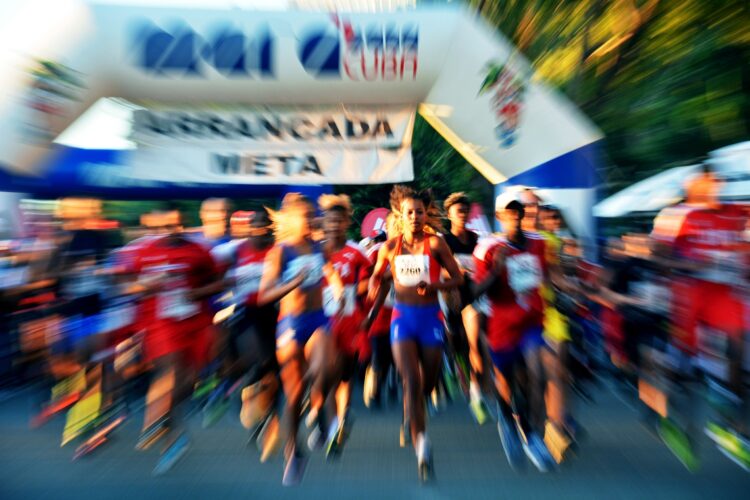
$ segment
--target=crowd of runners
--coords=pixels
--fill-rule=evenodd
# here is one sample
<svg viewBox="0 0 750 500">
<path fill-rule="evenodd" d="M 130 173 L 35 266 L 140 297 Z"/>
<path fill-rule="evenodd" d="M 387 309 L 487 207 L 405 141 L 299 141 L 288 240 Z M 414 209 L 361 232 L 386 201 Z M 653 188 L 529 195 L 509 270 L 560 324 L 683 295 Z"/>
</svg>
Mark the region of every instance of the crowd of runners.
<svg viewBox="0 0 750 500">
<path fill-rule="evenodd" d="M 225 199 L 208 199 L 201 205 L 202 228 L 185 228 L 178 209 L 143 214 L 139 228 L 124 228 L 102 218 L 100 201 L 67 199 L 62 219 L 29 221 L 30 237 L 2 244 L 3 381 L 8 384 L 43 383 L 48 398 L 32 415 L 31 426 L 42 425 L 59 414 L 65 421 L 61 444 L 71 446 L 76 459 L 105 444 L 127 418 L 144 418 L 136 450 L 160 449 L 154 474 L 167 473 L 191 447 L 187 421 L 198 418 L 205 428 L 224 418 L 239 418 L 264 462 L 279 452 L 284 456 L 283 485 L 300 483 L 311 451 L 342 458 L 349 434 L 359 432 L 350 407 L 360 397 L 371 411 L 388 404 L 397 406 L 403 418 L 393 424 L 394 442 L 414 449 L 419 479 L 426 481 L 434 476 L 429 424 L 447 404 L 464 404 L 479 425 L 494 424 L 510 467 L 519 471 L 529 462 L 540 471 L 553 471 L 580 449 L 585 430 L 576 417 L 585 412 L 596 383 L 606 377 L 643 409 L 643 420 L 691 471 L 700 466 L 695 440 L 703 432 L 734 462 L 750 470 L 743 360 L 748 322 L 747 210 L 717 202 L 719 180 L 708 170 L 687 185 L 685 202 L 661 211 L 650 235 L 628 235 L 611 241 L 600 251 L 584 247 L 566 227 L 563 209 L 547 204 L 531 189 L 507 190 L 494 201 L 501 233 L 478 235 L 466 227 L 472 201 L 459 192 L 438 203 L 431 194 L 400 185 L 392 189 L 386 230 L 358 242 L 348 241 L 354 208 L 346 195 L 324 195 L 315 201 L 295 192 L 285 196 L 276 209 L 233 210 Z M 698 420 L 695 409 L 705 400 L 711 409 L 707 419 Z"/>
</svg>

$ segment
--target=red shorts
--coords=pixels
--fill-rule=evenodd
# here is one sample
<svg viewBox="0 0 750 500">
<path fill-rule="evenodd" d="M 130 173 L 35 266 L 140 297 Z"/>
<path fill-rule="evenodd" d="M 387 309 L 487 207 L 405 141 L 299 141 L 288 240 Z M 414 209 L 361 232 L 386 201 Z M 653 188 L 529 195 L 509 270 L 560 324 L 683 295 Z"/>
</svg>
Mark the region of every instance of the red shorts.
<svg viewBox="0 0 750 500">
<path fill-rule="evenodd" d="M 372 324 L 368 333 L 368 337 L 389 336 L 390 332 L 392 308 L 382 307 Z"/>
<path fill-rule="evenodd" d="M 696 352 L 698 345 L 697 326 L 704 325 L 726 333 L 731 338 L 741 338 L 746 327 L 745 316 L 745 307 L 742 298 L 728 285 L 713 283 L 690 278 L 681 278 L 674 281 L 672 287 L 672 309 L 671 318 L 673 322 L 673 336 L 680 347 L 689 352 Z"/>
<path fill-rule="evenodd" d="M 331 330 L 335 340 L 337 349 L 341 352 L 349 356 L 355 356 L 359 353 L 361 344 L 361 325 L 363 321 L 363 317 L 359 312 L 351 316 L 334 318 L 331 324 Z"/>
<path fill-rule="evenodd" d="M 214 331 L 212 326 L 205 327 L 194 330 L 180 329 L 174 327 L 179 325 L 164 326 L 147 330 L 144 339 L 144 360 L 149 363 L 164 356 L 176 353 L 182 353 L 185 361 L 188 365 L 198 370 L 209 363 L 214 340 Z"/>
<path fill-rule="evenodd" d="M 600 315 L 605 346 L 605 348 L 610 355 L 615 355 L 625 358 L 625 335 L 623 329 L 623 317 L 618 311 L 608 308 L 603 308 Z"/>
<path fill-rule="evenodd" d="M 499 305 L 491 302 L 492 312 L 487 321 L 487 340 L 489 348 L 495 351 L 506 351 L 514 349 L 519 346 L 525 332 L 534 327 L 542 325 L 543 315 L 539 307 L 527 310 L 515 303 Z"/>
</svg>

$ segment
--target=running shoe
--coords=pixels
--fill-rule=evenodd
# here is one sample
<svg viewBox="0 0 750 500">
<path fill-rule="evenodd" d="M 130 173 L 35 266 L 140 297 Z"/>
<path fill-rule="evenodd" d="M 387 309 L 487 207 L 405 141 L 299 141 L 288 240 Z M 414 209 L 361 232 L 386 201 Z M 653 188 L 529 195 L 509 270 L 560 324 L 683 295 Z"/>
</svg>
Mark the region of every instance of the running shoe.
<svg viewBox="0 0 750 500">
<path fill-rule="evenodd" d="M 92 452 L 106 442 L 109 434 L 122 424 L 127 419 L 127 412 L 124 405 L 118 405 L 107 412 L 102 421 L 97 424 L 92 435 L 87 438 L 75 451 L 73 459 L 76 460 Z"/>
<path fill-rule="evenodd" d="M 467 360 L 462 356 L 457 356 L 455 362 L 455 371 L 460 388 L 466 398 L 469 394 L 471 377 L 470 376 L 469 364 Z"/>
<path fill-rule="evenodd" d="M 213 374 L 207 378 L 196 383 L 193 391 L 192 398 L 194 400 L 202 399 L 211 393 L 221 382 L 219 378 L 216 374 Z"/>
<path fill-rule="evenodd" d="M 411 435 L 410 424 L 408 420 L 403 420 L 400 428 L 399 435 L 399 439 L 400 447 L 404 448 L 411 444 Z"/>
<path fill-rule="evenodd" d="M 445 391 L 442 384 L 438 383 L 431 393 L 430 402 L 428 405 L 428 411 L 430 416 L 434 416 L 445 409 L 447 405 L 446 400 Z"/>
<path fill-rule="evenodd" d="M 267 376 L 262 380 L 242 389 L 241 394 L 242 405 L 240 413 L 240 420 L 243 426 L 247 429 L 252 429 L 260 424 L 261 425 L 271 412 L 275 402 L 277 391 L 278 383 L 274 376 Z"/>
<path fill-rule="evenodd" d="M 425 483 L 434 478 L 434 470 L 432 454 L 429 438 L 421 432 L 417 439 L 416 454 L 417 454 L 418 470 L 419 478 L 422 483 Z"/>
<path fill-rule="evenodd" d="M 80 393 L 75 393 L 64 396 L 57 400 L 49 403 L 34 417 L 32 419 L 30 424 L 31 428 L 37 428 L 43 425 L 57 414 L 67 409 L 76 403 L 80 397 Z"/>
<path fill-rule="evenodd" d="M 469 407 L 474 418 L 478 425 L 482 425 L 488 420 L 488 409 L 483 397 L 479 391 L 470 390 L 470 400 Z"/>
<path fill-rule="evenodd" d="M 211 394 L 202 410 L 202 427 L 205 429 L 210 427 L 220 421 L 231 405 L 231 400 L 228 394 L 229 382 L 223 382 L 217 386 Z"/>
<path fill-rule="evenodd" d="M 136 450 L 143 451 L 148 450 L 151 446 L 168 432 L 170 427 L 168 418 L 165 417 L 158 420 L 153 424 L 142 432 L 136 444 Z"/>
<path fill-rule="evenodd" d="M 260 448 L 260 436 L 268 422 L 270 419 L 271 415 L 270 413 L 260 418 L 258 422 L 252 425 L 248 430 L 248 438 L 246 442 L 247 447 L 253 444 L 257 444 Z"/>
<path fill-rule="evenodd" d="M 506 457 L 511 468 L 515 473 L 522 469 L 524 464 L 522 448 L 518 433 L 515 427 L 502 413 L 498 408 L 498 421 L 497 428 Z"/>
<path fill-rule="evenodd" d="M 91 429 L 102 413 L 102 393 L 100 388 L 84 396 L 71 406 L 67 414 L 62 439 L 61 446 L 65 445 Z"/>
<path fill-rule="evenodd" d="M 442 374 L 443 384 L 448 397 L 452 402 L 458 397 L 459 389 L 458 385 L 459 383 L 454 368 L 448 360 L 448 359 L 445 355 L 443 359 L 444 360 Z"/>
<path fill-rule="evenodd" d="M 315 452 L 320 450 L 324 448 L 327 444 L 326 439 L 321 431 L 318 426 L 314 426 L 311 430 L 307 440 L 307 444 L 310 451 Z"/>
<path fill-rule="evenodd" d="M 699 461 L 692 444 L 687 434 L 681 429 L 669 418 L 662 418 L 658 429 L 658 433 L 663 442 L 689 471 L 693 472 L 699 468 Z"/>
<path fill-rule="evenodd" d="M 271 428 L 272 422 L 271 423 L 272 417 L 276 416 L 276 413 L 269 413 L 260 423 L 258 427 L 251 435 L 251 440 L 254 439 L 258 450 L 262 452 L 263 444 L 265 441 L 266 433 L 268 433 Z"/>
<path fill-rule="evenodd" d="M 190 446 L 190 441 L 186 433 L 183 432 L 174 440 L 162 454 L 153 471 L 153 475 L 158 476 L 162 475 L 171 470 L 178 461 L 185 456 Z"/>
<path fill-rule="evenodd" d="M 311 407 L 305 419 L 305 424 L 308 429 L 310 429 L 316 426 L 319 414 L 317 409 Z"/>
<path fill-rule="evenodd" d="M 570 451 L 571 451 L 572 441 L 565 431 L 559 428 L 551 422 L 549 421 L 545 424 L 544 443 L 556 464 L 561 464 L 567 457 Z"/>
<path fill-rule="evenodd" d="M 267 461 L 278 452 L 281 446 L 280 425 L 278 416 L 274 414 L 269 420 L 268 426 L 262 437 L 262 447 L 260 460 L 261 464 Z"/>
<path fill-rule="evenodd" d="M 97 433 L 94 440 L 94 438 L 89 439 L 80 445 L 76 450 L 74 454 L 73 459 L 75 461 L 89 454 L 102 445 L 107 442 L 107 436 Z"/>
<path fill-rule="evenodd" d="M 339 442 L 339 446 L 343 446 L 343 445 L 348 439 L 351 433 L 355 420 L 355 418 L 351 411 L 352 410 L 347 410 L 344 417 L 342 424 L 340 426 L 340 431 L 338 437 Z"/>
<path fill-rule="evenodd" d="M 524 452 L 535 467 L 541 472 L 547 472 L 553 469 L 555 463 L 554 459 L 550 453 L 541 437 L 536 432 L 531 432 L 525 436 L 527 438 L 521 440 L 522 447 Z"/>
<path fill-rule="evenodd" d="M 338 417 L 334 417 L 329 427 L 327 436 L 325 440 L 326 457 L 329 461 L 333 459 L 339 454 L 339 442 L 338 438 L 341 426 Z"/>
<path fill-rule="evenodd" d="M 369 409 L 373 406 L 375 398 L 377 387 L 377 375 L 370 365 L 366 369 L 363 388 L 363 397 L 365 406 Z"/>
<path fill-rule="evenodd" d="M 282 481 L 282 485 L 288 487 L 295 486 L 299 484 L 303 478 L 308 459 L 306 456 L 299 454 L 295 451 L 286 463 Z"/>
<path fill-rule="evenodd" d="M 719 451 L 746 471 L 750 472 L 750 441 L 745 437 L 728 427 L 724 427 L 714 422 L 709 422 L 704 430 L 706 434 L 717 446 Z"/>
</svg>

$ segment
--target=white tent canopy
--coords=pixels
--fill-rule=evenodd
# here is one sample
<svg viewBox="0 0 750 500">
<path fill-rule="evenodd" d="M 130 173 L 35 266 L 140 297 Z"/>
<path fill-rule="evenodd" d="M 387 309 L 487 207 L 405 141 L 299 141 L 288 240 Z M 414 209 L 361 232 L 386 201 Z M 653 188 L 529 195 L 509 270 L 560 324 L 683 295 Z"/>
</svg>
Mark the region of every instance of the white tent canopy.
<svg viewBox="0 0 750 500">
<path fill-rule="evenodd" d="M 683 197 L 683 188 L 685 181 L 699 170 L 699 165 L 692 165 L 672 168 L 636 183 L 611 196 L 594 206 L 594 216 L 605 218 L 619 217 L 631 214 L 656 212 L 667 206 L 680 201 Z"/>
<path fill-rule="evenodd" d="M 656 212 L 667 206 L 679 202 L 684 196 L 685 182 L 699 171 L 700 165 L 688 165 L 669 169 L 632 185 L 613 195 L 594 206 L 594 216 L 604 218 L 621 217 L 629 215 L 648 214 Z M 720 197 L 727 202 L 750 200 L 750 141 L 721 148 L 710 153 L 707 161 L 724 181 Z"/>
</svg>

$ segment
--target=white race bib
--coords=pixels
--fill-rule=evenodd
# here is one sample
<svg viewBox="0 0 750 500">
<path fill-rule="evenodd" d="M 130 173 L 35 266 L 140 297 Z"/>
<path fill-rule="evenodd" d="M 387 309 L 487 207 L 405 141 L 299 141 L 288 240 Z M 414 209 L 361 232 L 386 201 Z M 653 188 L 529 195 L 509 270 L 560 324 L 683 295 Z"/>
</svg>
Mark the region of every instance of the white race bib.
<svg viewBox="0 0 750 500">
<path fill-rule="evenodd" d="M 236 295 L 238 301 L 244 300 L 248 296 L 258 292 L 264 268 L 264 264 L 260 262 L 238 266 L 234 272 L 236 281 Z"/>
<path fill-rule="evenodd" d="M 699 271 L 698 277 L 706 281 L 714 283 L 733 285 L 740 284 L 743 280 L 744 274 L 743 270 L 744 256 L 737 252 L 717 250 L 706 250 L 701 252 L 708 264 L 707 268 Z"/>
<path fill-rule="evenodd" d="M 336 299 L 333 287 L 329 286 L 325 287 L 323 291 L 323 305 L 326 316 L 331 317 L 335 316 L 340 312 L 343 316 L 348 317 L 354 314 L 356 306 L 356 287 L 353 285 L 345 285 L 342 296 L 338 300 Z"/>
<path fill-rule="evenodd" d="M 415 287 L 421 282 L 430 283 L 429 257 L 426 255 L 399 255 L 395 257 L 395 280 L 404 287 Z"/>
<path fill-rule="evenodd" d="M 635 282 L 630 285 L 634 296 L 641 300 L 645 303 L 644 309 L 656 313 L 665 313 L 669 311 L 671 297 L 671 293 L 669 289 L 661 284 L 650 282 Z"/>
<path fill-rule="evenodd" d="M 321 254 L 315 253 L 316 254 L 301 255 L 289 261 L 282 277 L 282 281 L 286 282 L 290 281 L 304 270 L 308 272 L 307 276 L 302 284 L 303 288 L 311 287 L 319 283 L 323 277 L 323 267 L 325 263 Z"/>
<path fill-rule="evenodd" d="M 460 268 L 470 273 L 474 273 L 475 269 L 474 263 L 473 256 L 469 254 L 455 254 L 455 258 L 458 263 Z"/>
<path fill-rule="evenodd" d="M 708 327 L 702 326 L 698 330 L 699 353 L 697 357 L 697 365 L 705 372 L 723 381 L 728 381 L 729 377 L 729 364 L 727 359 L 729 348 L 729 340 L 726 334 Z"/>
<path fill-rule="evenodd" d="M 160 319 L 170 319 L 180 321 L 184 320 L 199 313 L 200 309 L 198 304 L 187 299 L 188 288 L 178 288 L 159 293 L 157 296 L 157 314 Z"/>
<path fill-rule="evenodd" d="M 542 281 L 542 274 L 539 260 L 535 255 L 528 253 L 524 253 L 508 257 L 507 259 L 508 281 L 511 288 L 516 294 L 521 294 L 526 293 L 539 287 Z"/>
<path fill-rule="evenodd" d="M 106 309 L 103 314 L 104 318 L 104 324 L 103 331 L 109 332 L 121 329 L 132 324 L 134 322 L 135 318 L 136 309 L 134 304 L 120 304 Z"/>
</svg>

